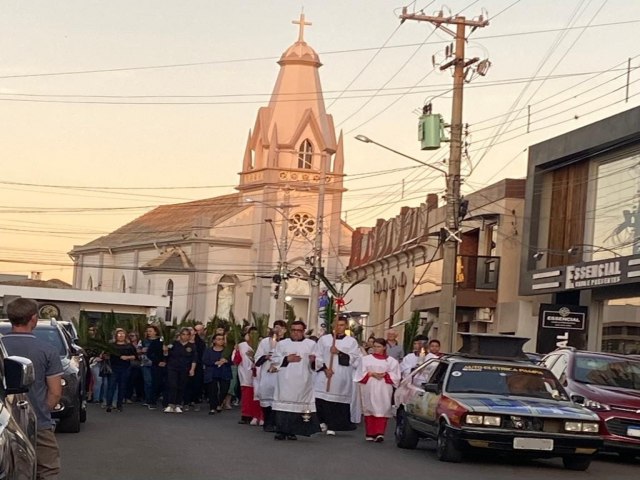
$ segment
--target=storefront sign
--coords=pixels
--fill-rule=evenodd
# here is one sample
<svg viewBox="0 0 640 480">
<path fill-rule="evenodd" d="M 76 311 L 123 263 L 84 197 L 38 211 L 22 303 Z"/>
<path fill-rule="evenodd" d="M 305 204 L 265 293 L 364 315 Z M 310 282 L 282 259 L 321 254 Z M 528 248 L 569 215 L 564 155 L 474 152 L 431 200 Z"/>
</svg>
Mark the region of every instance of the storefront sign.
<svg viewBox="0 0 640 480">
<path fill-rule="evenodd" d="M 540 353 L 547 353 L 561 347 L 571 346 L 580 349 L 585 349 L 587 344 L 587 321 L 588 307 L 572 305 L 541 304 L 539 314 L 539 324 L 537 340 L 537 351 Z"/>
<path fill-rule="evenodd" d="M 604 288 L 626 284 L 640 283 L 640 254 L 630 256 L 610 258 L 602 260 L 592 261 L 541 269 L 528 272 L 521 289 L 521 294 L 527 295 L 532 294 L 550 293 L 574 290 L 598 288 Z"/>
<path fill-rule="evenodd" d="M 566 267 L 565 289 L 587 288 L 620 283 L 622 279 L 621 262 L 616 260 L 579 265 L 570 265 Z"/>
</svg>

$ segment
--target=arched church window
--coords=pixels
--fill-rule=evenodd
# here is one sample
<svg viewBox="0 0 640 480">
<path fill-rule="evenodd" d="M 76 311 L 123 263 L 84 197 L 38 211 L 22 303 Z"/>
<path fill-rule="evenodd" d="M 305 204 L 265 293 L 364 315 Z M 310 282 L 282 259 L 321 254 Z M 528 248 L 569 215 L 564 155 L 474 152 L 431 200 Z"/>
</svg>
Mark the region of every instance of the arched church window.
<svg viewBox="0 0 640 480">
<path fill-rule="evenodd" d="M 223 275 L 218 283 L 217 292 L 216 314 L 217 318 L 229 320 L 232 313 L 235 301 L 235 293 L 236 281 L 235 277 L 227 275 Z"/>
<path fill-rule="evenodd" d="M 122 293 L 126 293 L 126 279 L 124 275 L 122 275 L 120 282 L 120 290 Z"/>
<path fill-rule="evenodd" d="M 174 292 L 174 282 L 169 278 L 166 285 L 166 291 L 165 295 L 169 298 L 169 304 L 165 310 L 165 323 L 171 323 L 172 319 L 172 311 Z"/>
<path fill-rule="evenodd" d="M 312 169 L 313 151 L 313 147 L 309 139 L 305 139 L 302 143 L 299 149 L 298 154 L 298 168 L 305 169 Z"/>
<path fill-rule="evenodd" d="M 91 276 L 90 276 L 88 280 L 87 286 L 87 290 L 93 290 L 93 280 Z"/>
</svg>

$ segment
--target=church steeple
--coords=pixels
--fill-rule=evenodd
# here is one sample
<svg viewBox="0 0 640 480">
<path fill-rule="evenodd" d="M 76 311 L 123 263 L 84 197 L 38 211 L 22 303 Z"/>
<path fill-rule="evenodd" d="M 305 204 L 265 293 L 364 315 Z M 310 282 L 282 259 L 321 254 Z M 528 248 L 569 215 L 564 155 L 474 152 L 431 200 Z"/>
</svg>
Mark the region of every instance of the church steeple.
<svg viewBox="0 0 640 480">
<path fill-rule="evenodd" d="M 299 19 L 291 23 L 298 25 L 298 38 L 282 55 L 278 62 L 280 69 L 268 106 L 259 109 L 255 125 L 246 148 L 252 152 L 253 164 L 248 168 L 249 162 L 244 162 L 239 190 L 261 186 L 286 183 L 317 177 L 320 169 L 322 156 L 329 157 L 338 149 L 332 116 L 327 114 L 318 70 L 322 66 L 318 54 L 304 41 L 305 27 L 311 25 L 302 13 Z M 276 168 L 277 172 L 269 171 Z M 326 173 L 331 173 L 330 167 Z"/>
</svg>

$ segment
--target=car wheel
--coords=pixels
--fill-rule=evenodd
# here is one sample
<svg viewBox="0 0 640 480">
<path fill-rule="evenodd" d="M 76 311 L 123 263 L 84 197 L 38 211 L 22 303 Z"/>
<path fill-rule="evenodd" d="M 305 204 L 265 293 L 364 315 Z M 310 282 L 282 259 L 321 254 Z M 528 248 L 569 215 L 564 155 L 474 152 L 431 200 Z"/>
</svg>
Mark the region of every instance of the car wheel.
<svg viewBox="0 0 640 480">
<path fill-rule="evenodd" d="M 572 470 L 580 471 L 584 471 L 588 469 L 592 460 L 592 456 L 577 455 L 575 456 L 567 456 L 563 457 L 563 464 L 565 468 Z"/>
<path fill-rule="evenodd" d="M 60 419 L 56 428 L 56 432 L 65 433 L 77 433 L 80 431 L 81 417 L 81 405 L 75 405 L 73 411 L 71 415 L 65 418 Z"/>
<path fill-rule="evenodd" d="M 447 430 L 446 426 L 443 422 L 440 427 L 436 441 L 436 455 L 440 461 L 446 462 L 459 463 L 462 459 L 462 452 L 455 445 Z"/>
<path fill-rule="evenodd" d="M 87 406 L 86 401 L 80 400 L 80 421 L 81 423 L 85 423 L 87 419 Z"/>
<path fill-rule="evenodd" d="M 395 434 L 396 444 L 399 448 L 408 449 L 415 449 L 419 440 L 418 434 L 410 425 L 403 409 L 398 409 L 396 416 L 396 425 Z"/>
</svg>

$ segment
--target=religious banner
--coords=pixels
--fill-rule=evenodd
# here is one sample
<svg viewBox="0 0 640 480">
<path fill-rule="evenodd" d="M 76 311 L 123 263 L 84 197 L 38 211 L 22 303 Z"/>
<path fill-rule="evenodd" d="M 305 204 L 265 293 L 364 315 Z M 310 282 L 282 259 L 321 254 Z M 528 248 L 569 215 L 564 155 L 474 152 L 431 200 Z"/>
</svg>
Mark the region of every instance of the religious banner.
<svg viewBox="0 0 640 480">
<path fill-rule="evenodd" d="M 539 320 L 537 340 L 537 353 L 548 353 L 558 348 L 568 346 L 574 347 L 578 349 L 586 349 L 587 343 L 587 331 L 588 307 L 573 305 L 541 304 L 539 312 Z"/>
</svg>

